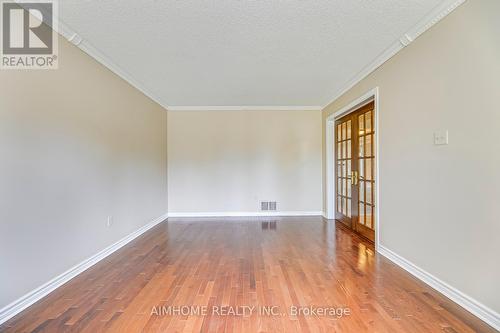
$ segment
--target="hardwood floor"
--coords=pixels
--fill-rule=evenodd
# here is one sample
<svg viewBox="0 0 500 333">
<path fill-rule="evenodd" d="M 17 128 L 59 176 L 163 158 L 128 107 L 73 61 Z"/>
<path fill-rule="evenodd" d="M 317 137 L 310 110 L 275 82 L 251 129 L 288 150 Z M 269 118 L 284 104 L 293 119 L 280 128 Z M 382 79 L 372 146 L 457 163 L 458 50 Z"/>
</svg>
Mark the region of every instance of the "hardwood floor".
<svg viewBox="0 0 500 333">
<path fill-rule="evenodd" d="M 375 255 L 372 245 L 339 224 L 324 221 L 318 217 L 291 217 L 274 219 L 253 218 L 169 219 L 168 223 L 162 223 L 127 246 L 72 280 L 0 327 L 1 332 L 285 332 L 494 332 L 494 330 L 452 302 L 379 255 Z M 293 309 L 303 312 L 294 316 Z M 318 314 L 321 308 L 329 313 Z M 317 317 L 306 312 L 316 311 Z"/>
</svg>

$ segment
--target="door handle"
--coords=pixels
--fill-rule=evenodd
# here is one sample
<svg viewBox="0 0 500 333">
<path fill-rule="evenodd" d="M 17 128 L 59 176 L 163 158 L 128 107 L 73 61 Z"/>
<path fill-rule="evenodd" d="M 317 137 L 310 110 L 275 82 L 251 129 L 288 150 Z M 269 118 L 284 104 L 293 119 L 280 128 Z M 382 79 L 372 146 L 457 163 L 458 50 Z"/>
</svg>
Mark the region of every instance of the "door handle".
<svg viewBox="0 0 500 333">
<path fill-rule="evenodd" d="M 352 171 L 351 176 L 351 184 L 353 185 L 357 185 L 358 183 L 358 172 L 356 171 Z"/>
</svg>

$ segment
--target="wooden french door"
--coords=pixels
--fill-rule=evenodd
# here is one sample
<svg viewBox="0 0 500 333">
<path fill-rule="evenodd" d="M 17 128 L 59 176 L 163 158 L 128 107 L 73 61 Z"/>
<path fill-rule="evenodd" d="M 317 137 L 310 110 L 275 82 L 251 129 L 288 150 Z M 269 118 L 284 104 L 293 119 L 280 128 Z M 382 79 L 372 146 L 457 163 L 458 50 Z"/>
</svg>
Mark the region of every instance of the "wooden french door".
<svg viewBox="0 0 500 333">
<path fill-rule="evenodd" d="M 374 103 L 372 102 L 335 121 L 335 169 L 336 193 L 335 218 L 362 235 L 373 241 L 375 236 L 375 158 Z"/>
</svg>

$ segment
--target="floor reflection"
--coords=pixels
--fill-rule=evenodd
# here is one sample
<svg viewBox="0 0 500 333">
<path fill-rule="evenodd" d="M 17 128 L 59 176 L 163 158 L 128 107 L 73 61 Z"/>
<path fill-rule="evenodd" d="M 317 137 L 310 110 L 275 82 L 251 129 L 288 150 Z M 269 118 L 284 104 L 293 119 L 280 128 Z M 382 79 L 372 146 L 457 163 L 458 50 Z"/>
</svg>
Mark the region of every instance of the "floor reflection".
<svg viewBox="0 0 500 333">
<path fill-rule="evenodd" d="M 493 332 L 476 319 L 441 295 L 419 282 L 406 272 L 382 257 L 375 255 L 373 244 L 334 221 L 316 217 L 212 218 L 171 218 L 153 228 L 105 260 L 93 266 L 0 328 L 0 332 L 59 332 L 63 328 L 73 332 L 196 332 L 437 332 Z M 289 309 L 291 305 L 302 307 L 318 307 L 349 308 L 351 315 L 339 319 L 326 316 L 293 316 L 286 312 L 279 316 L 256 315 L 250 318 L 242 316 L 149 316 L 152 307 L 165 304 L 184 306 L 244 306 L 251 307 L 276 306 L 281 309 Z"/>
<path fill-rule="evenodd" d="M 261 229 L 264 230 L 277 230 L 277 221 L 273 220 L 274 221 L 265 221 L 261 222 Z"/>
</svg>

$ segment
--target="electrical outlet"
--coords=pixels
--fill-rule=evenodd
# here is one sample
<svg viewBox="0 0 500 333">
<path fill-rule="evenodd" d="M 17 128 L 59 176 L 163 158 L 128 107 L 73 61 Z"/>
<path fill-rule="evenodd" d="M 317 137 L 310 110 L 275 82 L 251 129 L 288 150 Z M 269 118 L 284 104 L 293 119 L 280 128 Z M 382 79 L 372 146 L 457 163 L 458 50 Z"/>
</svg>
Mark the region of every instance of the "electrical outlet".
<svg viewBox="0 0 500 333">
<path fill-rule="evenodd" d="M 434 145 L 447 145 L 448 143 L 448 130 L 441 130 L 434 132 Z"/>
<path fill-rule="evenodd" d="M 111 227 L 113 223 L 113 216 L 108 216 L 107 221 L 107 227 Z"/>
</svg>

